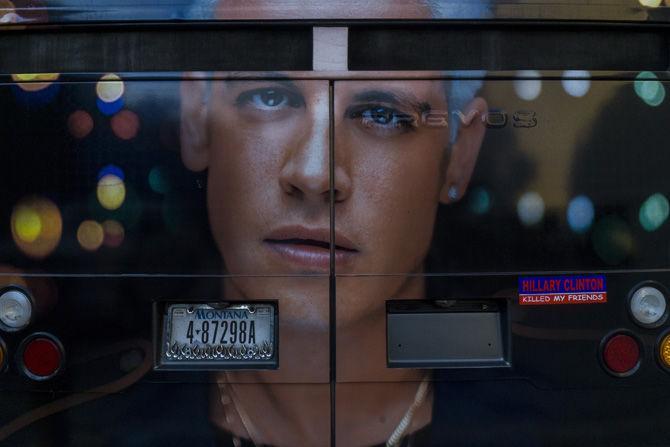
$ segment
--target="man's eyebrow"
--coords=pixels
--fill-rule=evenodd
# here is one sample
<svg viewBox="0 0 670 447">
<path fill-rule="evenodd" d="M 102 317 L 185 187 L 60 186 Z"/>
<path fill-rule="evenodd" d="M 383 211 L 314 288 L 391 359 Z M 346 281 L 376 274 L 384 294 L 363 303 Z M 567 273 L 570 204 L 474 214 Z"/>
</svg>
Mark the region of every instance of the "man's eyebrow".
<svg viewBox="0 0 670 447">
<path fill-rule="evenodd" d="M 299 90 L 298 87 L 292 79 L 290 79 L 286 73 L 278 72 L 266 72 L 262 73 L 264 79 L 258 79 L 259 73 L 241 72 L 230 72 L 228 74 L 232 77 L 224 80 L 227 82 L 243 81 L 244 82 L 258 82 L 258 83 L 271 81 L 285 86 L 286 88 L 294 90 Z"/>
<path fill-rule="evenodd" d="M 395 105 L 414 108 L 417 112 L 423 112 L 430 111 L 431 107 L 429 103 L 420 101 L 413 95 L 409 93 L 400 93 L 384 90 L 365 90 L 354 95 L 353 100 L 357 102 L 384 102 Z"/>
<path fill-rule="evenodd" d="M 272 81 L 282 85 L 287 88 L 295 91 L 299 91 L 298 87 L 293 80 L 289 79 L 274 79 Z"/>
</svg>

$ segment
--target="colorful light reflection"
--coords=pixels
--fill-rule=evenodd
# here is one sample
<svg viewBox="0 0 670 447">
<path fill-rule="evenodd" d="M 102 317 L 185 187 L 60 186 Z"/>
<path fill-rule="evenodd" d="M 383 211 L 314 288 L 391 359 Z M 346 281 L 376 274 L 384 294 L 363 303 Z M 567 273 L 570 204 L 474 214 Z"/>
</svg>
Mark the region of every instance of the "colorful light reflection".
<svg viewBox="0 0 670 447">
<path fill-rule="evenodd" d="M 638 97 L 644 101 L 648 105 L 654 107 L 659 106 L 664 101 L 666 94 L 664 85 L 660 82 L 655 74 L 649 71 L 645 71 L 638 74 L 634 83 L 634 90 Z"/>
<path fill-rule="evenodd" d="M 36 92 L 47 88 L 53 84 L 59 77 L 59 73 L 39 73 L 35 74 L 11 74 L 12 79 L 20 89 L 26 92 Z"/>
<path fill-rule="evenodd" d="M 34 242 L 38 238 L 42 231 L 42 223 L 39 215 L 33 207 L 19 206 L 15 211 L 14 225 L 16 234 L 19 240 L 28 243 Z"/>
<path fill-rule="evenodd" d="M 113 248 L 119 247 L 123 242 L 125 235 L 125 231 L 121 223 L 115 220 L 108 220 L 103 222 L 102 226 L 104 234 L 103 243 L 106 246 Z"/>
<path fill-rule="evenodd" d="M 561 81 L 563 88 L 568 95 L 575 97 L 583 97 L 588 93 L 591 83 L 590 79 L 590 74 L 588 71 L 580 70 L 568 70 L 563 73 L 564 80 Z"/>
<path fill-rule="evenodd" d="M 517 202 L 517 212 L 520 222 L 525 226 L 532 226 L 541 222 L 544 219 L 545 205 L 543 198 L 536 192 L 530 191 L 523 194 Z"/>
<path fill-rule="evenodd" d="M 77 139 L 82 139 L 89 135 L 95 125 L 90 114 L 83 110 L 77 110 L 68 116 L 67 125 L 70 134 Z"/>
<path fill-rule="evenodd" d="M 154 166 L 150 171 L 148 177 L 148 182 L 151 189 L 155 192 L 161 194 L 165 194 L 171 190 L 170 179 L 168 168 L 164 166 Z"/>
<path fill-rule="evenodd" d="M 480 215 L 486 214 L 490 210 L 491 202 L 491 198 L 489 192 L 483 187 L 477 187 L 471 191 L 469 203 L 468 203 L 470 211 L 475 214 Z"/>
<path fill-rule="evenodd" d="M 125 180 L 125 174 L 121 168 L 113 164 L 109 164 L 100 169 L 97 176 L 98 181 L 107 175 L 114 175 L 118 177 L 122 180 Z"/>
<path fill-rule="evenodd" d="M 124 102 L 123 98 L 119 98 L 117 101 L 109 103 L 103 101 L 98 98 L 96 101 L 96 105 L 98 109 L 103 115 L 107 116 L 111 116 L 115 114 L 121 110 L 124 106 Z"/>
<path fill-rule="evenodd" d="M 115 220 L 121 223 L 126 233 L 131 229 L 135 227 L 140 220 L 143 210 L 143 204 L 133 187 L 132 183 L 124 182 L 125 196 L 122 205 L 117 209 L 111 210 L 102 206 L 97 193 L 97 187 L 90 194 L 87 201 L 87 205 L 88 217 L 99 222 L 103 222 L 107 220 Z"/>
<path fill-rule="evenodd" d="M 670 214 L 670 204 L 667 198 L 662 193 L 655 193 L 646 199 L 642 204 L 639 211 L 639 221 L 641 225 L 646 231 L 651 232 L 656 230 L 662 226 L 668 218 Z"/>
<path fill-rule="evenodd" d="M 18 248 L 29 257 L 43 259 L 53 252 L 58 245 L 62 235 L 62 219 L 60 211 L 56 205 L 48 199 L 39 197 L 29 197 L 20 201 L 13 209 L 11 216 L 11 230 L 13 239 Z"/>
<path fill-rule="evenodd" d="M 593 202 L 586 196 L 580 195 L 575 197 L 568 203 L 567 212 L 567 220 L 570 227 L 575 233 L 584 233 L 590 228 L 594 220 L 595 212 Z"/>
<path fill-rule="evenodd" d="M 40 74 L 15 74 L 11 75 L 12 80 L 16 83 L 12 85 L 12 92 L 18 102 L 27 107 L 35 105 L 38 106 L 50 103 L 57 95 L 60 90 L 60 83 L 54 82 L 59 78 L 59 74 L 53 73 L 42 73 Z"/>
<path fill-rule="evenodd" d="M 515 92 L 518 97 L 526 101 L 531 101 L 539 97 L 542 89 L 542 81 L 539 79 L 516 79 L 513 84 Z M 540 76 L 539 72 L 535 70 L 523 70 L 517 72 L 517 76 L 523 78 L 539 78 Z"/>
<path fill-rule="evenodd" d="M 96 96 L 102 101 L 106 103 L 113 103 L 120 99 L 123 96 L 125 88 L 124 83 L 118 75 L 110 73 L 102 76 L 96 85 Z"/>
<path fill-rule="evenodd" d="M 82 248 L 88 251 L 96 251 L 102 244 L 104 240 L 104 231 L 102 225 L 95 221 L 91 220 L 84 220 L 79 226 L 77 230 L 77 239 Z"/>
<path fill-rule="evenodd" d="M 139 131 L 140 123 L 137 114 L 129 110 L 123 110 L 115 115 L 111 120 L 111 126 L 112 130 L 117 137 L 123 140 L 129 140 L 135 137 Z"/>
<path fill-rule="evenodd" d="M 120 177 L 114 174 L 105 174 L 98 182 L 96 192 L 97 198 L 102 207 L 108 210 L 115 210 L 121 207 L 126 197 L 126 190 L 124 182 Z"/>
</svg>

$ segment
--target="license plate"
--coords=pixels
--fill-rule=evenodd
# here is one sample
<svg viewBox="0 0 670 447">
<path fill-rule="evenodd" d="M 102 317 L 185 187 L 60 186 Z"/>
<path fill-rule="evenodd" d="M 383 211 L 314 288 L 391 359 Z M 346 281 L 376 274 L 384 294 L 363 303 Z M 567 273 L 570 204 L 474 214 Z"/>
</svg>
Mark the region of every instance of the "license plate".
<svg viewBox="0 0 670 447">
<path fill-rule="evenodd" d="M 169 304 L 164 314 L 161 359 L 158 369 L 260 369 L 277 367 L 277 318 L 276 305 L 269 303 L 236 303 L 228 305 L 208 304 Z"/>
</svg>

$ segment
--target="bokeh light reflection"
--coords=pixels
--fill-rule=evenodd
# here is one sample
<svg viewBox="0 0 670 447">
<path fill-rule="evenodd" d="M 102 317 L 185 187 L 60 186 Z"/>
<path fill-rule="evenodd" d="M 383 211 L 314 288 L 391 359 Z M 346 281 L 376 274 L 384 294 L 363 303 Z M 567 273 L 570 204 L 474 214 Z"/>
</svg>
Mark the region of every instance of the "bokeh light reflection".
<svg viewBox="0 0 670 447">
<path fill-rule="evenodd" d="M 121 223 L 115 220 L 106 220 L 102 225 L 104 236 L 103 242 L 105 246 L 113 248 L 119 247 L 123 242 L 125 235 L 125 231 Z"/>
<path fill-rule="evenodd" d="M 519 199 L 517 203 L 517 212 L 520 222 L 525 226 L 532 226 L 537 224 L 543 220 L 545 209 L 545 203 L 541 196 L 536 192 L 530 191 L 523 194 Z"/>
<path fill-rule="evenodd" d="M 97 176 L 98 181 L 107 175 L 114 175 L 118 177 L 122 180 L 125 180 L 125 175 L 123 170 L 119 167 L 113 164 L 109 164 L 100 169 Z"/>
<path fill-rule="evenodd" d="M 620 218 L 615 216 L 606 216 L 597 222 L 594 227 L 592 234 L 592 246 L 599 258 L 609 265 L 616 265 L 621 263 L 632 253 L 633 247 L 633 238 L 628 224 Z"/>
<path fill-rule="evenodd" d="M 656 230 L 662 226 L 668 218 L 670 214 L 670 204 L 667 198 L 662 193 L 655 193 L 646 199 L 642 204 L 639 211 L 639 221 L 641 225 L 646 231 L 651 232 Z"/>
<path fill-rule="evenodd" d="M 653 72 L 643 71 L 638 74 L 634 83 L 634 90 L 638 97 L 644 101 L 648 105 L 654 107 L 659 106 L 664 101 L 666 94 L 664 85 L 659 81 L 657 77 Z"/>
<path fill-rule="evenodd" d="M 661 5 L 662 1 L 663 0 L 639 0 L 639 3 L 643 6 L 653 8 L 659 7 Z"/>
<path fill-rule="evenodd" d="M 88 251 L 96 251 L 102 244 L 104 240 L 104 231 L 102 225 L 95 221 L 91 220 L 84 220 L 79 226 L 77 230 L 77 239 L 82 248 Z"/>
<path fill-rule="evenodd" d="M 113 103 L 119 100 L 123 96 L 125 88 L 124 83 L 118 75 L 110 73 L 102 76 L 96 85 L 96 95 L 102 102 L 109 103 Z"/>
<path fill-rule="evenodd" d="M 16 234 L 19 240 L 29 243 L 34 242 L 39 236 L 42 230 L 41 218 L 34 208 L 25 206 L 20 206 L 16 208 L 14 218 L 14 226 Z"/>
<path fill-rule="evenodd" d="M 24 106 L 40 106 L 50 103 L 57 95 L 60 89 L 60 83 L 54 82 L 59 78 L 59 74 L 53 73 L 42 73 L 40 74 L 12 74 L 11 78 L 16 83 L 12 85 L 12 92 L 17 101 Z"/>
<path fill-rule="evenodd" d="M 56 205 L 48 199 L 39 197 L 29 197 L 20 201 L 13 209 L 11 216 L 11 230 L 13 239 L 18 248 L 27 256 L 38 259 L 43 259 L 53 252 L 60 242 L 62 234 L 62 219 L 60 211 Z"/>
<path fill-rule="evenodd" d="M 103 222 L 107 220 L 115 220 L 122 224 L 126 234 L 139 223 L 142 216 L 144 205 L 140 197 L 133 187 L 131 182 L 125 183 L 125 197 L 122 205 L 119 209 L 111 210 L 107 209 L 102 206 L 97 196 L 97 188 L 90 193 L 87 202 L 88 217 L 99 222 Z"/>
<path fill-rule="evenodd" d="M 59 77 L 59 73 L 38 73 L 34 74 L 11 74 L 12 79 L 20 89 L 26 92 L 37 92 L 45 89 L 52 85 Z"/>
<path fill-rule="evenodd" d="M 102 207 L 108 210 L 115 210 L 121 207 L 125 199 L 126 193 L 125 185 L 123 179 L 114 174 L 106 174 L 101 177 L 98 182 L 96 191 L 97 199 Z"/>
<path fill-rule="evenodd" d="M 89 135 L 95 125 L 90 114 L 83 110 L 77 110 L 68 116 L 67 125 L 70 134 L 77 139 L 82 139 Z"/>
<path fill-rule="evenodd" d="M 477 187 L 471 191 L 469 195 L 470 197 L 468 204 L 470 211 L 475 214 L 480 215 L 486 214 L 490 210 L 491 204 L 491 198 L 489 193 L 487 189 L 483 187 Z"/>
<path fill-rule="evenodd" d="M 526 101 L 531 101 L 535 99 L 540 95 L 542 88 L 542 81 L 539 79 L 516 79 L 513 84 L 515 92 L 518 97 Z M 522 70 L 517 72 L 517 77 L 524 78 L 539 78 L 540 76 L 539 72 L 535 70 Z"/>
<path fill-rule="evenodd" d="M 574 97 L 582 97 L 588 93 L 591 84 L 589 71 L 580 70 L 568 70 L 563 73 L 562 86 L 567 94 Z"/>
<path fill-rule="evenodd" d="M 96 105 L 101 113 L 106 116 L 111 116 L 115 114 L 121 110 L 124 106 L 124 102 L 123 98 L 119 98 L 117 101 L 109 103 L 103 101 L 98 98 L 96 101 Z"/>
<path fill-rule="evenodd" d="M 590 228 L 594 220 L 595 212 L 593 202 L 586 196 L 580 195 L 573 198 L 568 204 L 566 215 L 567 215 L 567 220 L 570 227 L 575 233 L 584 233 Z"/>
<path fill-rule="evenodd" d="M 151 189 L 155 192 L 160 194 L 164 194 L 168 193 L 171 189 L 170 177 L 169 172 L 167 167 L 163 166 L 154 166 L 150 171 L 148 177 L 148 182 Z"/>
<path fill-rule="evenodd" d="M 139 131 L 140 123 L 137 114 L 129 110 L 123 110 L 115 115 L 111 120 L 111 126 L 112 130 L 117 137 L 124 140 L 129 140 L 135 137 Z"/>
</svg>

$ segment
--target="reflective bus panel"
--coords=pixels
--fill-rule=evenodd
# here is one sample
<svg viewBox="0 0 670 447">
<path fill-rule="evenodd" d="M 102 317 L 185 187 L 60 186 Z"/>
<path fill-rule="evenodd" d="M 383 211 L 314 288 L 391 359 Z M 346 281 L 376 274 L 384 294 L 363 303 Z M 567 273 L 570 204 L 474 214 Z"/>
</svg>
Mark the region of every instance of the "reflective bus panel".
<svg viewBox="0 0 670 447">
<path fill-rule="evenodd" d="M 4 77 L 0 90 L 4 194 L 0 199 L 4 232 L 0 246 L 0 382 L 7 404 L 0 406 L 0 440 L 19 445 L 71 445 L 148 443 L 307 445 L 487 445 L 499 438 L 516 445 L 537 445 L 556 438 L 564 445 L 664 443 L 664 432 L 648 430 L 648 423 L 666 415 L 668 307 L 668 195 L 665 152 L 666 74 L 648 71 L 612 73 L 576 71 L 485 72 L 305 73 L 190 72 L 157 76 L 117 73 L 95 75 L 19 74 Z M 121 433 L 108 421 L 128 418 L 127 432 Z"/>
</svg>

